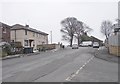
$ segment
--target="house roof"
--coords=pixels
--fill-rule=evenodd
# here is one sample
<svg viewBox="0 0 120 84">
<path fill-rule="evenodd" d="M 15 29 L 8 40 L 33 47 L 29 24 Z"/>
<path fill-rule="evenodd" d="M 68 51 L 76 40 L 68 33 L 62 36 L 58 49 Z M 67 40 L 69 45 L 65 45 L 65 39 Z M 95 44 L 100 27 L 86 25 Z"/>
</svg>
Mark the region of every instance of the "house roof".
<svg viewBox="0 0 120 84">
<path fill-rule="evenodd" d="M 34 29 L 29 27 L 29 25 L 25 26 L 18 24 L 16 24 L 12 26 L 11 30 L 18 30 L 22 29 L 30 31 L 44 35 L 49 35 L 47 33 Z"/>
<path fill-rule="evenodd" d="M 0 28 L 3 27 L 10 28 L 12 27 L 4 23 L 0 22 Z"/>
<path fill-rule="evenodd" d="M 103 41 L 93 36 L 83 35 L 82 37 L 82 41 L 98 41 L 103 42 Z"/>
<path fill-rule="evenodd" d="M 94 40 L 96 40 L 102 42 L 103 42 L 103 41 L 93 36 L 90 37 Z"/>
</svg>

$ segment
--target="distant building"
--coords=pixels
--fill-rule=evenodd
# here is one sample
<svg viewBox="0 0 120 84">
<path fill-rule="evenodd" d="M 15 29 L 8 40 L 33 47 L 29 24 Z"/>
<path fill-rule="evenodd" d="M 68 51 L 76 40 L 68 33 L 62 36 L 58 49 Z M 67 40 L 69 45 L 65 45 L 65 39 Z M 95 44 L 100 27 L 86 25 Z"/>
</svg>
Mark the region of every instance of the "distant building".
<svg viewBox="0 0 120 84">
<path fill-rule="evenodd" d="M 11 26 L 8 25 L 1 22 L 0 23 L 0 42 L 10 42 L 10 30 Z"/>
<path fill-rule="evenodd" d="M 101 47 L 103 45 L 103 41 L 93 36 L 91 36 L 91 41 L 94 42 L 98 42 Z"/>
<path fill-rule="evenodd" d="M 86 34 L 87 35 L 83 35 L 81 38 L 82 42 L 84 41 L 88 41 L 97 42 L 101 45 L 99 46 L 103 45 L 103 41 L 93 36 L 89 36 Z"/>
<path fill-rule="evenodd" d="M 19 24 L 16 24 L 12 26 L 11 31 L 11 42 L 21 42 L 22 46 L 25 47 L 33 47 L 35 50 L 37 47 L 37 45 L 44 44 L 48 44 L 48 34 L 35 29 L 29 27 L 29 25 L 24 26 Z"/>
</svg>

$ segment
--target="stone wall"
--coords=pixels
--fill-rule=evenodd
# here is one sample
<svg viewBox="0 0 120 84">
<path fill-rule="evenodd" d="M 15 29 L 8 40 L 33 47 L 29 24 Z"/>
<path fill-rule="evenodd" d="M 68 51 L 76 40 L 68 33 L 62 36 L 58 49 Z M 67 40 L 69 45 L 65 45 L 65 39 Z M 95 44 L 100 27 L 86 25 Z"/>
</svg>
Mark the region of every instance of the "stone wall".
<svg viewBox="0 0 120 84">
<path fill-rule="evenodd" d="M 109 50 L 110 54 L 117 55 L 115 56 L 120 56 L 120 46 L 116 46 L 112 45 L 110 47 L 109 45 Z"/>
<path fill-rule="evenodd" d="M 48 50 L 55 49 L 59 49 L 60 47 L 60 45 L 58 44 L 44 44 L 42 45 L 37 45 L 37 49 L 40 49 L 38 48 L 42 49 L 43 47 Z"/>
<path fill-rule="evenodd" d="M 110 54 L 117 55 L 115 56 L 120 56 L 120 32 L 119 32 L 115 35 L 110 36 L 108 40 L 110 40 L 108 42 L 110 43 L 108 44 L 109 46 L 109 50 Z"/>
</svg>

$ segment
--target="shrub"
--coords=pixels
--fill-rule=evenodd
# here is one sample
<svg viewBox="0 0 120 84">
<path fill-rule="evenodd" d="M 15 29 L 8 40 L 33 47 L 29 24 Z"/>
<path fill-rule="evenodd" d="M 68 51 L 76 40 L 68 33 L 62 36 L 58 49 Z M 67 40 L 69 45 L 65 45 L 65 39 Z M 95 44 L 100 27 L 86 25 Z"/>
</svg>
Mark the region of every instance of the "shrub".
<svg viewBox="0 0 120 84">
<path fill-rule="evenodd" d="M 5 44 L 3 45 L 2 46 L 2 53 L 6 53 L 8 55 L 12 54 L 11 53 L 11 45 L 9 44 Z"/>
</svg>

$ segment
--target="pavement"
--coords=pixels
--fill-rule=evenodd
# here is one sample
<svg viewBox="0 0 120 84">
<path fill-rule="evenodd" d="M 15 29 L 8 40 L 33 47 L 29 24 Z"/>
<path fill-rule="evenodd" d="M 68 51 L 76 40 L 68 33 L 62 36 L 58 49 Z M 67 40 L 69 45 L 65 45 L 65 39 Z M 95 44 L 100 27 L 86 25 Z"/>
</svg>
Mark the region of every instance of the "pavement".
<svg viewBox="0 0 120 84">
<path fill-rule="evenodd" d="M 98 58 L 111 62 L 119 63 L 118 62 L 119 59 L 120 61 L 120 57 L 113 55 L 108 53 L 108 49 L 105 47 L 101 47 L 95 51 L 95 57 Z"/>
<path fill-rule="evenodd" d="M 40 54 L 40 52 L 35 52 L 35 53 L 23 54 L 10 55 L 2 58 L 0 58 L 2 60 L 10 59 L 14 58 L 18 58 L 26 56 L 30 56 Z"/>
<path fill-rule="evenodd" d="M 37 55 L 41 53 L 44 53 L 42 52 L 33 52 L 35 53 L 22 54 L 11 55 L 5 56 L 7 57 L 0 58 L 0 60 L 12 59 L 13 58 L 18 58 L 26 56 L 30 56 Z M 55 52 L 60 49 L 54 49 L 52 50 L 48 50 L 44 52 L 52 51 L 50 52 Z"/>
</svg>

